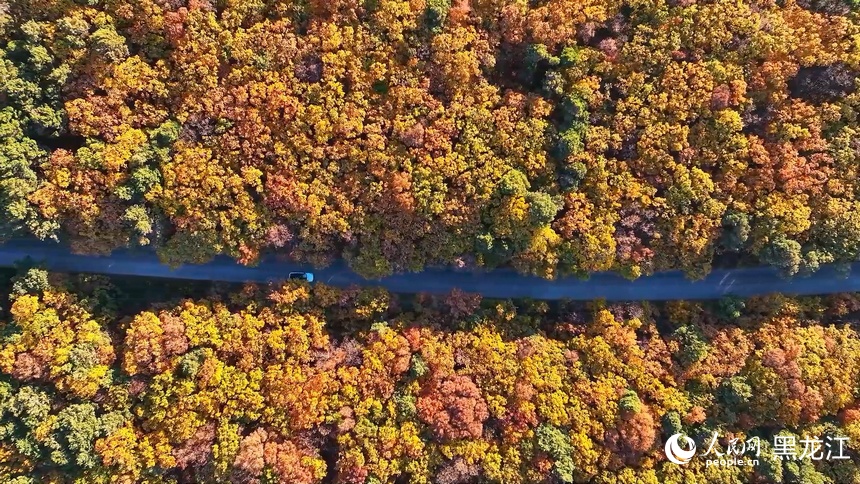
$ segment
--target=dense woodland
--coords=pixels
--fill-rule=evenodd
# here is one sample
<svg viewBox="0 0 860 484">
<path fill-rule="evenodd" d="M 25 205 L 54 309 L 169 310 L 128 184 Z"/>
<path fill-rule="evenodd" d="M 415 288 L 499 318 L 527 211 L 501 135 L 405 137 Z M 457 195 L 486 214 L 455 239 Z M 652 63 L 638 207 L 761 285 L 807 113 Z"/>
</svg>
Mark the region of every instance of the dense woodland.
<svg viewBox="0 0 860 484">
<path fill-rule="evenodd" d="M 248 265 L 271 253 L 321 265 L 342 257 L 366 277 L 442 264 L 468 268 L 506 266 L 545 277 L 610 270 L 632 277 L 670 268 L 701 277 L 715 264 L 771 264 L 789 276 L 860 259 L 860 0 L 0 0 L 0 241 L 27 236 L 67 243 L 77 252 L 102 253 L 125 247 L 151 247 L 173 265 L 226 254 Z M 467 294 L 395 296 L 377 288 L 343 289 L 297 282 L 279 286 L 216 287 L 23 271 L 0 279 L 0 482 L 8 483 L 591 484 L 860 484 L 860 295 L 642 304 L 494 301 Z M 761 437 L 762 457 L 756 466 L 705 467 L 702 458 L 682 466 L 667 462 L 661 443 L 678 432 L 704 442 L 715 431 L 724 439 Z M 848 461 L 779 461 L 768 443 L 776 435 L 849 437 Z"/>
<path fill-rule="evenodd" d="M 767 263 L 789 274 L 813 271 L 822 263 L 855 261 L 860 253 L 860 201 L 858 197 L 860 32 L 857 0 L 0 0 L 0 230 L 3 238 L 28 236 L 69 241 L 76 251 L 104 253 L 119 247 L 148 245 L 172 263 L 205 260 L 220 252 L 252 264 L 266 251 L 320 264 L 341 256 L 368 277 L 441 263 L 467 267 L 507 265 L 544 277 L 612 270 L 631 276 L 677 267 L 694 277 L 706 273 L 714 263 Z"/>
<path fill-rule="evenodd" d="M 164 288 L 173 296 L 149 302 L 106 278 L 57 276 L 34 269 L 13 278 L 0 332 L 0 481 L 14 483 L 106 483 L 467 484 L 584 483 L 607 484 L 755 483 L 860 484 L 860 336 L 856 327 L 860 313 L 860 294 L 790 300 L 784 296 L 705 303 L 627 304 L 488 301 L 457 291 L 445 297 L 397 297 L 377 289 L 343 289 L 298 283 L 269 288 L 249 286 L 239 291 L 199 293 L 193 298 L 175 299 L 180 290 Z M 757 467 L 705 467 L 698 458 L 684 467 L 667 462 L 661 446 L 667 436 L 681 431 L 702 441 L 716 430 L 728 438 L 762 437 L 762 454 Z M 849 436 L 848 460 L 779 461 L 766 443 L 777 432 L 787 435 Z"/>
</svg>

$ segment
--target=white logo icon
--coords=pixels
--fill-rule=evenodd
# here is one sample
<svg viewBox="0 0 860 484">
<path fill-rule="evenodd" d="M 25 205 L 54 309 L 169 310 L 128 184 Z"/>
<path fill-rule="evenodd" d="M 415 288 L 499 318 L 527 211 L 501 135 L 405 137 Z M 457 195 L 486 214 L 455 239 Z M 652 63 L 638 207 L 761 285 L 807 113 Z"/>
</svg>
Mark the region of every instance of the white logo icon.
<svg viewBox="0 0 860 484">
<path fill-rule="evenodd" d="M 690 438 L 681 434 L 674 434 L 666 441 L 665 448 L 665 452 L 668 459 L 672 462 L 680 465 L 687 464 L 694 457 L 696 450 L 696 446 L 694 441 Z M 684 450 L 678 439 L 683 439 L 684 443 L 689 447 L 689 450 Z"/>
</svg>

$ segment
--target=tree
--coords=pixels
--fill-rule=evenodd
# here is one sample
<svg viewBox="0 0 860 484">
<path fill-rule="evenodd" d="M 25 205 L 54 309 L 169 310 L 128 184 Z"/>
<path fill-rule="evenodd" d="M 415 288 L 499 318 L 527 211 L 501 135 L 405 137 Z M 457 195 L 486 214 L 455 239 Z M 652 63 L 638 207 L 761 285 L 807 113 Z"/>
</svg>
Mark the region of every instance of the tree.
<svg viewBox="0 0 860 484">
<path fill-rule="evenodd" d="M 691 326 L 682 326 L 675 331 L 674 335 L 678 342 L 679 346 L 678 358 L 682 364 L 689 365 L 698 361 L 706 356 L 709 348 L 704 336 L 699 329 Z"/>
<path fill-rule="evenodd" d="M 747 403 L 753 394 L 752 388 L 747 380 L 741 376 L 736 376 L 723 381 L 717 391 L 717 396 L 718 400 L 723 406 L 729 416 L 727 420 L 733 420 L 737 415 L 745 410 Z"/>
<path fill-rule="evenodd" d="M 441 30 L 448 16 L 449 9 L 451 8 L 451 0 L 431 0 L 427 3 L 426 22 L 431 31 L 437 32 Z"/>
<path fill-rule="evenodd" d="M 574 472 L 575 464 L 572 458 L 572 451 L 570 438 L 560 430 L 554 427 L 546 425 L 540 425 L 536 431 L 537 445 L 540 450 L 551 456 L 554 460 L 553 468 L 556 475 L 562 482 L 574 482 Z"/>
<path fill-rule="evenodd" d="M 466 376 L 457 375 L 448 377 L 434 377 L 418 399 L 416 406 L 420 419 L 429 425 L 437 439 L 444 441 L 468 438 L 477 439 L 482 435 L 484 422 L 489 416 L 486 404 L 474 382 Z"/>
<path fill-rule="evenodd" d="M 30 268 L 22 275 L 16 276 L 12 286 L 13 297 L 27 294 L 38 295 L 48 290 L 51 286 L 48 277 L 48 272 L 42 269 L 34 268 Z"/>
<path fill-rule="evenodd" d="M 503 176 L 499 182 L 499 190 L 502 195 L 525 195 L 529 189 L 530 184 L 525 174 L 518 170 L 512 169 Z"/>
<path fill-rule="evenodd" d="M 790 276 L 799 272 L 802 263 L 801 246 L 797 241 L 784 238 L 777 238 L 765 247 L 759 255 L 762 261 L 779 269 L 782 274 L 786 276 Z"/>
<path fill-rule="evenodd" d="M 526 200 L 528 201 L 530 218 L 534 224 L 539 226 L 551 223 L 554 219 L 559 210 L 558 203 L 548 194 L 541 192 L 529 192 L 526 196 Z"/>
<path fill-rule="evenodd" d="M 129 55 L 129 52 L 124 39 L 112 26 L 107 26 L 99 29 L 92 33 L 90 40 L 94 53 L 108 62 L 117 62 L 122 60 Z"/>
<path fill-rule="evenodd" d="M 78 306 L 69 293 L 46 291 L 39 296 L 29 295 L 18 296 L 12 304 L 11 311 L 14 326 L 0 346 L 0 370 L 24 380 L 50 381 L 60 391 L 82 398 L 92 398 L 101 388 L 110 386 L 110 367 L 116 358 L 109 334 L 88 312 Z"/>
<path fill-rule="evenodd" d="M 749 218 L 746 214 L 729 211 L 723 218 L 722 224 L 723 228 L 722 241 L 723 246 L 728 250 L 737 252 L 743 249 L 745 243 L 749 237 L 750 231 L 750 225 Z"/>
<path fill-rule="evenodd" d="M 737 320 L 741 317 L 746 306 L 745 302 L 740 298 L 733 296 L 727 296 L 719 300 L 716 307 L 716 315 L 724 320 L 728 322 L 733 322 Z"/>
</svg>

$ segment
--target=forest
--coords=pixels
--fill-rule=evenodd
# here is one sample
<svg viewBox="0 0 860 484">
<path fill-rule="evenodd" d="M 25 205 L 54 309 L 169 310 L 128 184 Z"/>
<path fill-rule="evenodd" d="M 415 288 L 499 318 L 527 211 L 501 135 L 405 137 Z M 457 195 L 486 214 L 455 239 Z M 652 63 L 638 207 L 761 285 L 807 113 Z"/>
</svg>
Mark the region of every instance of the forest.
<svg viewBox="0 0 860 484">
<path fill-rule="evenodd" d="M 250 266 L 271 255 L 322 266 L 340 258 L 368 279 L 437 265 L 473 269 L 506 267 L 548 279 L 610 271 L 632 278 L 674 268 L 698 279 L 715 267 L 770 265 L 786 276 L 810 274 L 826 263 L 847 269 L 860 255 L 860 0 L 0 0 L 0 241 L 41 239 L 66 244 L 76 253 L 107 254 L 118 249 L 153 250 L 166 264 L 199 263 L 223 254 Z M 372 287 L 339 288 L 304 282 L 245 286 L 59 274 L 26 265 L 0 272 L 0 482 L 15 484 L 276 484 L 860 484 L 860 294 L 642 303 L 493 300 L 455 290 L 448 295 L 394 294 Z M 683 466 L 669 461 L 663 445 L 674 434 L 727 451 L 736 441 L 761 440 L 755 465 L 710 466 L 699 456 Z M 782 459 L 774 442 L 811 436 L 846 438 L 846 459 Z"/>
<path fill-rule="evenodd" d="M 160 283 L 148 286 L 96 276 L 69 276 L 31 269 L 5 279 L 0 332 L 0 480 L 13 484 L 60 483 L 109 483 L 470 484 L 580 483 L 613 484 L 752 483 L 860 484 L 860 333 L 860 294 L 795 299 L 779 295 L 752 299 L 650 304 L 499 301 L 455 291 L 446 296 L 394 295 L 375 288 L 336 288 L 299 282 L 266 287 L 184 289 Z M 717 431 L 727 439 L 761 437 L 761 455 L 756 466 L 707 466 L 697 459 L 684 466 L 668 462 L 661 446 L 668 436 L 680 432 L 701 440 Z M 769 443 L 775 436 L 840 435 L 848 439 L 845 460 L 779 460 Z"/>
<path fill-rule="evenodd" d="M 825 263 L 846 264 L 860 257 L 859 137 L 860 3 L 854 0 L 4 0 L 0 3 L 0 240 L 28 237 L 63 241 L 82 253 L 106 253 L 122 247 L 152 247 L 167 263 L 200 262 L 222 253 L 251 265 L 267 252 L 321 265 L 341 257 L 368 278 L 440 264 L 471 268 L 504 266 L 548 278 L 610 270 L 632 277 L 677 268 L 696 279 L 715 265 L 769 264 L 788 275 L 812 272 Z"/>
</svg>

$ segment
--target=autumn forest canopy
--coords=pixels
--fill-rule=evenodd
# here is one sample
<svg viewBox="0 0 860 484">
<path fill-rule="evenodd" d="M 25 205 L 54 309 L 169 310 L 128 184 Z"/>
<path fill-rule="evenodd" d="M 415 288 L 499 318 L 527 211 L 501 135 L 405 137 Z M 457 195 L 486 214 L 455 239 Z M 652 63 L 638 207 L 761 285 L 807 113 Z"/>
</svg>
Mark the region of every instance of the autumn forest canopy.
<svg viewBox="0 0 860 484">
<path fill-rule="evenodd" d="M 704 303 L 626 304 L 493 301 L 456 291 L 446 296 L 396 296 L 379 289 L 342 289 L 296 282 L 282 286 L 196 291 L 156 284 L 110 280 L 100 276 L 62 276 L 35 269 L 4 279 L 0 339 L 0 480 L 15 484 L 60 483 L 401 484 L 686 484 L 855 484 L 860 482 L 860 332 L 860 298 L 856 293 L 794 300 L 783 296 Z M 727 439 L 761 438 L 761 457 L 755 466 L 709 467 L 700 459 L 683 466 L 668 462 L 661 446 L 668 436 L 682 432 L 701 441 L 717 431 Z M 847 460 L 780 461 L 769 444 L 774 436 L 845 436 Z"/>
<path fill-rule="evenodd" d="M 80 252 L 103 253 L 122 247 L 149 245 L 168 262 L 203 261 L 222 253 L 251 264 L 263 253 L 275 252 L 320 265 L 344 256 L 360 274 L 375 276 L 437 264 L 492 267 L 502 265 L 546 277 L 613 270 L 632 277 L 671 267 L 700 277 L 715 263 L 773 264 L 786 274 L 814 271 L 822 263 L 847 263 L 860 257 L 860 204 L 858 200 L 860 29 L 857 0 L 313 0 L 291 1 L 257 0 L 5 0 L 0 3 L 0 236 L 64 240 Z"/>
<path fill-rule="evenodd" d="M 860 255 L 860 0 L 0 0 L 0 241 L 35 238 L 68 244 L 74 252 L 104 254 L 120 248 L 152 248 L 166 263 L 203 262 L 223 253 L 246 265 L 272 254 L 322 266 L 342 257 L 359 274 L 374 277 L 436 265 L 506 267 L 547 278 L 612 270 L 631 278 L 673 268 L 699 278 L 716 265 L 773 265 L 786 275 L 805 274 L 831 263 L 846 267 Z M 391 294 L 379 288 L 338 288 L 298 281 L 264 287 L 53 274 L 28 266 L 0 270 L 0 482 L 16 484 L 275 484 L 860 484 L 860 294 L 795 299 L 783 295 L 704 302 L 590 303 L 485 300 L 457 290 L 445 296 Z M 716 431 L 723 440 L 761 438 L 761 458 L 752 466 L 707 466 L 701 458 L 681 466 L 668 461 L 662 443 L 677 433 L 702 444 Z M 814 435 L 848 438 L 845 460 L 779 460 L 770 441 Z"/>
</svg>

